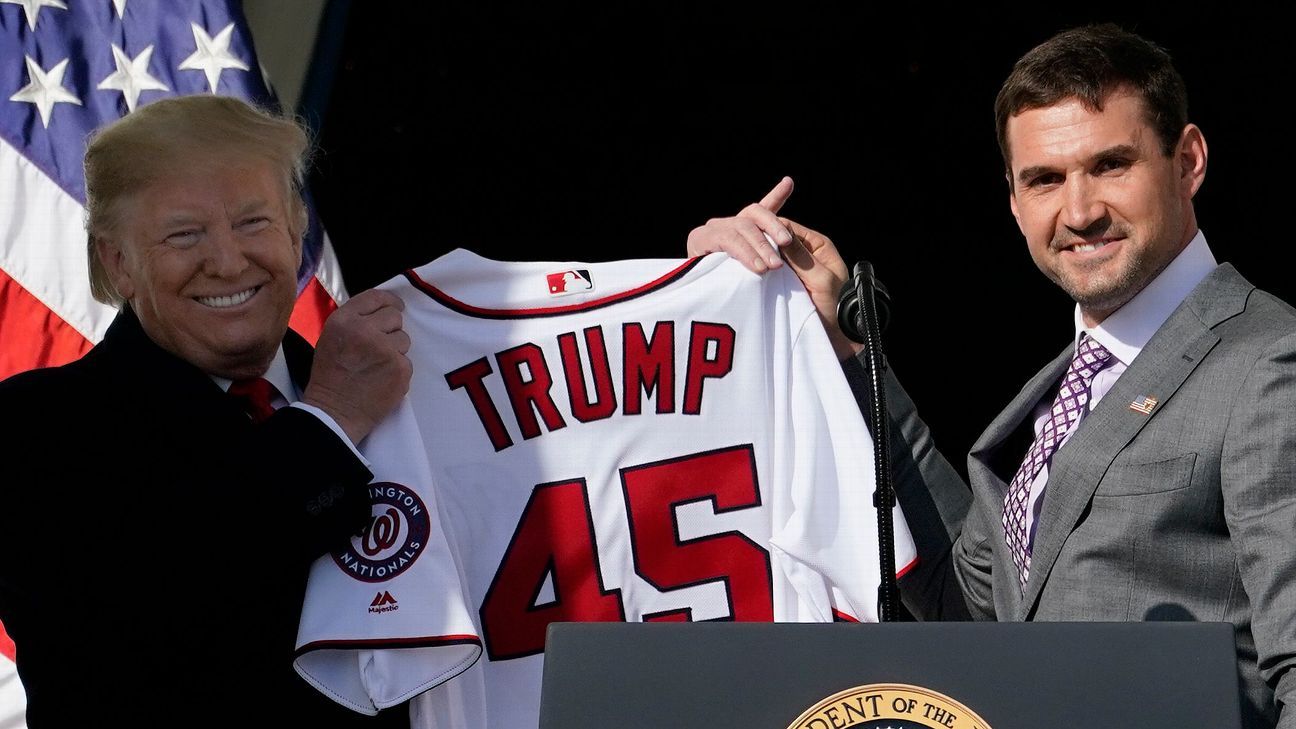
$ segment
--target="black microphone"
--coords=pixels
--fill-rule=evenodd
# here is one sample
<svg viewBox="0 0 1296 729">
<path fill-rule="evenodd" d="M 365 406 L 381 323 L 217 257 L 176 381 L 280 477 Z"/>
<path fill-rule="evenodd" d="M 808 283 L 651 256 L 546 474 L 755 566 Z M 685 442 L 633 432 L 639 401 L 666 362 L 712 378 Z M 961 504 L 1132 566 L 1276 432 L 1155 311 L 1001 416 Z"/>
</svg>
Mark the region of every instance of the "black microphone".
<svg viewBox="0 0 1296 729">
<path fill-rule="evenodd" d="M 847 337 L 864 346 L 861 355 L 869 375 L 867 383 L 872 411 L 868 414 L 874 441 L 875 490 L 872 497 L 877 511 L 880 578 L 878 600 L 878 614 L 880 622 L 896 622 L 899 618 L 899 598 L 895 567 L 894 529 L 892 509 L 896 502 L 890 463 L 890 436 L 883 379 L 885 364 L 881 341 L 881 332 L 889 315 L 889 294 L 875 276 L 872 265 L 865 260 L 854 265 L 853 275 L 839 293 L 837 315 L 839 327 Z"/>
<path fill-rule="evenodd" d="M 863 328 L 861 310 L 865 296 L 871 294 L 878 310 L 879 330 L 886 330 L 890 317 L 890 295 L 884 284 L 876 278 L 872 265 L 866 261 L 861 261 L 855 264 L 851 278 L 846 281 L 839 293 L 837 317 L 839 327 L 848 338 L 858 343 L 865 343 L 867 338 Z"/>
</svg>

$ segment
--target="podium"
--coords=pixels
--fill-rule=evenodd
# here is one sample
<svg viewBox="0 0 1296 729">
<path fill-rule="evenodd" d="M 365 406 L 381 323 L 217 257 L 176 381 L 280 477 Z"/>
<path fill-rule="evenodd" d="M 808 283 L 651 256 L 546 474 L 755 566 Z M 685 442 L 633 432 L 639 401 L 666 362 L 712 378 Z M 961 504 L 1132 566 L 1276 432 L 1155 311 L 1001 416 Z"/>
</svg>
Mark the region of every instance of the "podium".
<svg viewBox="0 0 1296 729">
<path fill-rule="evenodd" d="M 1226 623 L 892 623 L 884 624 L 626 623 L 558 623 L 548 628 L 540 729 L 724 728 L 763 729 L 904 729 L 923 727 L 958 729 L 1043 729 L 1071 727 L 1162 729 L 1239 729 L 1240 701 L 1233 626 Z"/>
</svg>

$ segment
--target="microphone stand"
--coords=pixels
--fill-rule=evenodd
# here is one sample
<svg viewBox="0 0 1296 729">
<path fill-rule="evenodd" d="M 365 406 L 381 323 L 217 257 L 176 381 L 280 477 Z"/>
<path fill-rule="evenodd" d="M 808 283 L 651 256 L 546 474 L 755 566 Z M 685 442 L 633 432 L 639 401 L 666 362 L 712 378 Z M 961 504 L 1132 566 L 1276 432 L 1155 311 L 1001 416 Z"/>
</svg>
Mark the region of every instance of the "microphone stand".
<svg viewBox="0 0 1296 729">
<path fill-rule="evenodd" d="M 882 302 L 884 314 L 888 314 L 889 294 L 881 282 L 876 281 L 871 263 L 862 260 L 855 265 L 851 279 L 846 282 L 839 295 L 837 313 L 839 327 L 848 338 L 864 345 L 863 355 L 869 374 L 868 382 L 875 451 L 875 488 L 873 499 L 877 512 L 880 577 L 878 609 L 880 622 L 896 622 L 899 618 L 899 604 L 895 562 L 893 508 L 896 502 L 890 460 L 890 438 L 884 387 L 885 364 L 881 344 L 881 328 L 877 303 Z"/>
</svg>

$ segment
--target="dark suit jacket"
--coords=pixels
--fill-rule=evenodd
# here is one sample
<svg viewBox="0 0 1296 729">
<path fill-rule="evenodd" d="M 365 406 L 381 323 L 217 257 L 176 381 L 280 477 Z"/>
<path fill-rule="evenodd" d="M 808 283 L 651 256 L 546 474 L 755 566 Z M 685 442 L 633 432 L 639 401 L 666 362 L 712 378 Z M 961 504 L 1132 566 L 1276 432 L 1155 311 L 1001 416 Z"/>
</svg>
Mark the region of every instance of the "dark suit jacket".
<svg viewBox="0 0 1296 729">
<path fill-rule="evenodd" d="M 118 316 L 102 342 L 80 360 L 65 366 L 20 374 L 0 384 L 0 411 L 8 425 L 0 456 L 0 616 L 17 645 L 19 672 L 28 693 L 28 721 L 32 729 L 125 723 L 134 726 L 343 726 L 358 717 L 319 695 L 296 676 L 290 664 L 308 564 L 358 530 L 368 518 L 367 470 L 340 439 L 313 415 L 288 407 L 256 426 L 206 374 L 152 344 L 129 309 Z M 291 333 L 284 346 L 294 378 L 303 383 L 310 370 L 310 347 Z"/>
<path fill-rule="evenodd" d="M 1053 459 L 1033 550 L 1031 575 L 1023 594 L 1005 542 L 1001 518 L 1005 491 L 1031 440 L 1030 418 L 1037 403 L 1053 397 L 1072 353 L 1069 347 L 1037 374 L 989 426 L 968 455 L 970 491 L 936 449 L 908 397 L 890 377 L 888 407 L 893 423 L 897 491 L 919 545 L 922 563 L 901 585 L 906 604 L 921 617 L 1002 620 L 1183 620 L 1228 621 L 1236 625 L 1245 719 L 1252 727 L 1296 727 L 1296 709 L 1280 716 L 1280 705 L 1296 701 L 1296 673 L 1288 670 L 1296 660 L 1296 311 L 1250 284 L 1226 264 L 1207 277 L 1175 311 Z M 1158 402 L 1149 416 L 1128 406 L 1150 395 Z"/>
</svg>

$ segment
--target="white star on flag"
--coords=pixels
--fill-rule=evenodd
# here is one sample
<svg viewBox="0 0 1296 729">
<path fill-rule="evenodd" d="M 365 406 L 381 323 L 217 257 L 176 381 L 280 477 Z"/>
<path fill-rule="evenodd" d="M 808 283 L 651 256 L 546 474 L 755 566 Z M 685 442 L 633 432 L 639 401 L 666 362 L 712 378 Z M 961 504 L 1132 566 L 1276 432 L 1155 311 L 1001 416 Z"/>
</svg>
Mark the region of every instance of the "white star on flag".
<svg viewBox="0 0 1296 729">
<path fill-rule="evenodd" d="M 129 111 L 134 111 L 140 94 L 145 90 L 154 90 L 169 91 L 168 87 L 148 72 L 148 66 L 155 47 L 151 45 L 144 49 L 135 59 L 131 59 L 120 47 L 113 43 L 112 50 L 116 67 L 116 71 L 103 79 L 96 88 L 103 90 L 117 90 L 122 92 Z"/>
<path fill-rule="evenodd" d="M 211 93 L 216 93 L 218 81 L 223 69 L 232 68 L 248 72 L 249 66 L 230 53 L 229 46 L 234 28 L 234 23 L 229 24 L 213 38 L 197 23 L 191 23 L 196 50 L 177 67 L 182 70 L 201 70 L 205 72 Z"/>
<path fill-rule="evenodd" d="M 62 81 L 69 59 L 65 58 L 47 72 L 42 70 L 38 63 L 29 56 L 25 56 L 30 81 L 29 84 L 10 97 L 11 101 L 25 102 L 35 104 L 41 116 L 43 126 L 48 129 L 50 116 L 55 103 L 70 103 L 82 106 L 81 100 L 62 86 Z"/>
<path fill-rule="evenodd" d="M 37 19 L 40 11 L 42 7 L 51 7 L 64 10 L 67 10 L 67 6 L 60 0 L 0 0 L 0 3 L 14 4 L 21 6 L 24 10 L 30 29 L 34 31 Z"/>
<path fill-rule="evenodd" d="M 124 17 L 125 8 L 127 0 L 113 0 L 113 4 L 119 19 L 125 18 Z"/>
</svg>

